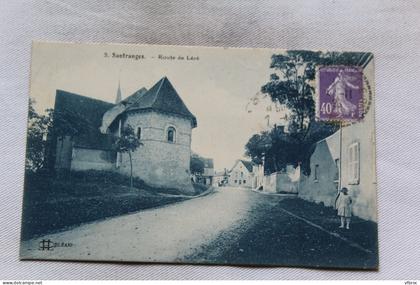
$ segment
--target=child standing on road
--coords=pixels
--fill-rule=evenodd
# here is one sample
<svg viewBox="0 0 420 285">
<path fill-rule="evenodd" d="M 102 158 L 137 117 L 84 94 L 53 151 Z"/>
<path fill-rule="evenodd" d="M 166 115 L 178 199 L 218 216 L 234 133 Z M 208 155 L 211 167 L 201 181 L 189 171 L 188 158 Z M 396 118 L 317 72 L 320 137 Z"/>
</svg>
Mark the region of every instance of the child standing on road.
<svg viewBox="0 0 420 285">
<path fill-rule="evenodd" d="M 343 187 L 340 192 L 337 196 L 335 203 L 336 209 L 337 209 L 337 213 L 340 218 L 341 224 L 339 228 L 344 228 L 345 222 L 346 224 L 346 229 L 349 229 L 350 221 L 352 213 L 351 204 L 352 204 L 352 200 L 350 196 L 348 194 L 348 189 L 345 187 Z"/>
</svg>

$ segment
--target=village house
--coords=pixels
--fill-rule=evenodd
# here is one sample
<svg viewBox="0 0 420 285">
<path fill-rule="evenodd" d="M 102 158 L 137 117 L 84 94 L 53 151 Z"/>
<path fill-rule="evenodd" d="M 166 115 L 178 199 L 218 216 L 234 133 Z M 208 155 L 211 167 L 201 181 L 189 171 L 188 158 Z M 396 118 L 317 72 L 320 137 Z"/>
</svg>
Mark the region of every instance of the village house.
<svg viewBox="0 0 420 285">
<path fill-rule="evenodd" d="M 354 215 L 373 221 L 377 221 L 376 203 L 376 174 L 375 151 L 374 113 L 374 97 L 368 92 L 374 88 L 373 67 L 373 63 L 370 57 L 362 66 L 368 72 L 364 72 L 366 78 L 365 83 L 370 85 L 365 87 L 365 94 L 367 105 L 364 107 L 369 109 L 363 120 L 363 121 L 343 126 L 341 130 L 318 142 L 312 155 L 310 161 L 310 166 L 311 172 L 309 176 L 301 175 L 301 179 L 299 189 L 299 197 L 310 201 L 321 202 L 328 206 L 334 206 L 336 196 L 340 187 L 347 187 L 352 198 L 353 202 L 352 206 Z"/>
<path fill-rule="evenodd" d="M 135 134 L 142 144 L 133 154 L 133 175 L 142 179 L 151 186 L 178 189 L 189 193 L 193 192 L 190 176 L 191 141 L 192 131 L 197 125 L 197 121 L 195 117 L 188 109 L 168 79 L 164 77 L 148 90 L 143 87 L 127 98 L 122 100 L 120 86 L 117 92 L 116 105 L 106 102 L 72 93 L 60 90 L 56 90 L 55 114 L 70 114 L 75 120 L 79 120 L 83 128 L 89 130 L 77 132 L 74 136 L 65 135 L 52 138 L 54 153 L 55 168 L 60 170 L 64 169 L 71 170 L 105 170 L 130 175 L 130 164 L 128 154 L 116 153 L 113 147 L 113 138 L 120 135 L 123 128 L 129 125 L 134 128 Z M 52 132 L 56 134 L 60 132 Z"/>
<path fill-rule="evenodd" d="M 222 171 L 215 171 L 213 179 L 213 186 L 217 187 L 219 186 L 223 186 L 227 184 L 228 182 L 228 178 L 229 176 L 226 168 Z"/>
<path fill-rule="evenodd" d="M 229 172 L 228 185 L 230 186 L 239 187 L 243 187 L 252 188 L 252 183 L 254 175 L 253 171 L 253 167 L 254 165 L 251 161 L 241 160 L 237 160 L 232 168 Z"/>
<path fill-rule="evenodd" d="M 204 164 L 204 168 L 202 176 L 203 182 L 203 184 L 208 185 L 212 185 L 213 181 L 214 173 L 214 166 L 213 159 L 208 158 L 204 158 L 206 159 L 203 159 Z"/>
<path fill-rule="evenodd" d="M 192 153 L 191 157 L 191 161 L 194 162 L 194 161 L 199 162 L 199 163 L 202 167 L 202 169 L 196 169 L 194 173 L 191 173 L 191 180 L 195 183 L 200 183 L 206 185 L 212 185 L 213 181 L 214 173 L 214 166 L 213 159 L 209 158 L 205 158 L 196 153 Z"/>
</svg>

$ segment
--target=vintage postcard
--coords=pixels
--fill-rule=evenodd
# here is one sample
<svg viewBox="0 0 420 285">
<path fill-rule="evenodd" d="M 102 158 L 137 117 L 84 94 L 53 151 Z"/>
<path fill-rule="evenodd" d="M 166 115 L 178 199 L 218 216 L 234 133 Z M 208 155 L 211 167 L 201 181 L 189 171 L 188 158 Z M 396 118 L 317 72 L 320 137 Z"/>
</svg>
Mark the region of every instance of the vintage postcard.
<svg viewBox="0 0 420 285">
<path fill-rule="evenodd" d="M 33 42 L 20 259 L 144 262 L 368 269 L 378 269 L 378 258 L 374 104 L 374 62 L 372 53 L 323 51 L 102 44 L 82 44 Z"/>
</svg>

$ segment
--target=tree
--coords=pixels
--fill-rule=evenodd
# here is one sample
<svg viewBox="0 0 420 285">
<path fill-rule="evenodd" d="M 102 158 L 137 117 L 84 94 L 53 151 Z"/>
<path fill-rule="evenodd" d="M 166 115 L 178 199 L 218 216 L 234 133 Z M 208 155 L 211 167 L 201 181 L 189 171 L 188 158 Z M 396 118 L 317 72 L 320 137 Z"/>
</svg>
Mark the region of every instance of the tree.
<svg viewBox="0 0 420 285">
<path fill-rule="evenodd" d="M 288 164 L 296 167 L 300 163 L 303 173 L 310 174 L 310 157 L 313 150 L 313 144 L 322 139 L 328 136 L 336 130 L 335 126 L 326 124 L 321 122 L 313 121 L 302 139 L 301 133 L 292 133 L 284 131 L 284 127 L 276 126 L 269 131 L 265 131 L 254 135 L 250 138 L 245 146 L 245 155 L 251 158 L 254 163 L 259 164 L 264 164 L 264 171 L 268 174 L 275 172 L 284 170 Z"/>
<path fill-rule="evenodd" d="M 270 132 L 266 131 L 258 134 L 254 134 L 249 140 L 245 146 L 245 152 L 246 156 L 250 157 L 253 162 L 257 164 L 263 164 L 264 161 L 266 156 L 269 152 L 272 146 L 272 140 L 270 134 Z"/>
<path fill-rule="evenodd" d="M 190 172 L 193 174 L 200 173 L 201 175 L 204 171 L 204 163 L 202 159 L 197 155 L 193 155 L 192 157 L 191 155 L 190 166 Z"/>
<path fill-rule="evenodd" d="M 53 165 L 53 160 L 55 148 L 55 139 L 62 137 L 69 136 L 72 138 L 76 135 L 85 134 L 92 130 L 88 127 L 92 125 L 86 120 L 82 114 L 76 112 L 72 112 L 65 109 L 58 111 L 50 108 L 45 110 L 45 114 L 42 115 L 36 112 L 34 106 L 36 102 L 33 98 L 29 98 L 28 122 L 27 143 L 26 168 L 35 172 L 42 168 L 48 167 L 48 164 Z"/>
<path fill-rule="evenodd" d="M 142 145 L 144 145 L 138 140 L 136 134 L 135 136 L 134 129 L 129 125 L 128 125 L 123 128 L 121 132 L 121 136 L 117 137 L 117 138 L 114 144 L 115 148 L 117 152 L 126 153 L 128 153 L 130 162 L 130 188 L 134 187 L 133 186 L 133 172 L 132 157 L 132 153 Z"/>
<path fill-rule="evenodd" d="M 45 115 L 41 115 L 36 112 L 34 108 L 35 100 L 31 98 L 29 100 L 28 122 L 27 141 L 27 149 L 25 167 L 27 169 L 35 172 L 44 167 L 46 162 L 46 154 L 47 136 L 49 128 L 51 124 L 52 119 L 50 111 Z"/>
<path fill-rule="evenodd" d="M 270 67 L 277 72 L 270 75 L 270 81 L 261 87 L 262 93 L 269 94 L 273 102 L 277 102 L 281 105 L 286 106 L 290 111 L 292 115 L 290 119 L 298 132 L 303 131 L 305 127 L 305 123 L 308 123 L 314 119 L 315 111 L 315 103 L 313 98 L 314 88 L 311 83 L 315 78 L 315 70 L 316 66 L 321 60 L 321 52 L 305 51 L 287 51 L 286 54 L 276 54 L 272 56 L 272 61 Z"/>
<path fill-rule="evenodd" d="M 247 156 L 251 158 L 254 163 L 259 164 L 264 164 L 264 169 L 265 173 L 271 173 L 284 170 L 288 164 L 295 164 L 302 159 L 301 158 L 300 145 L 296 139 L 285 133 L 283 127 L 275 127 L 271 130 L 262 132 L 251 137 L 245 147 Z"/>
</svg>

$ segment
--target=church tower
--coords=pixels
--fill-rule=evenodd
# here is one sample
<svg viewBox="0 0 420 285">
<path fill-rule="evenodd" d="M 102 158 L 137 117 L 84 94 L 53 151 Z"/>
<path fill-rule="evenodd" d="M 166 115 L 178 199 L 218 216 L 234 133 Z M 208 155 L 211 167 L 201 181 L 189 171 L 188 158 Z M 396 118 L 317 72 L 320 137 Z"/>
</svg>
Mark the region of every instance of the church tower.
<svg viewBox="0 0 420 285">
<path fill-rule="evenodd" d="M 120 85 L 120 81 L 118 82 L 118 86 L 117 93 L 115 103 L 116 104 L 120 103 L 122 99 L 122 95 Z"/>
</svg>

